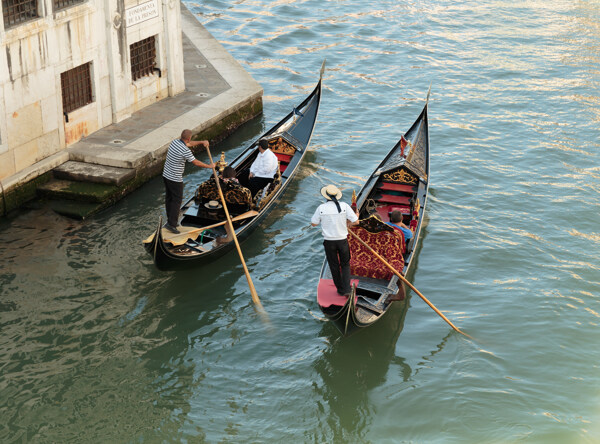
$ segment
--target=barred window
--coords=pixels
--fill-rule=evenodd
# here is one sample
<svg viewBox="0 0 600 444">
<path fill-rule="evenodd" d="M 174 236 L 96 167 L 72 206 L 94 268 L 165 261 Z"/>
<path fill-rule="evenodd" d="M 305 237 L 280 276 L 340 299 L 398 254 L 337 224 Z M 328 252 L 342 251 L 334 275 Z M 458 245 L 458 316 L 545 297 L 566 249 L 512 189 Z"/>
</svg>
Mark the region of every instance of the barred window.
<svg viewBox="0 0 600 444">
<path fill-rule="evenodd" d="M 132 80 L 134 81 L 144 76 L 150 75 L 153 72 L 156 65 L 156 42 L 155 35 L 130 45 L 131 68 L 132 76 Z"/>
<path fill-rule="evenodd" d="M 4 27 L 8 28 L 30 20 L 39 16 L 38 11 L 38 0 L 2 0 L 2 10 L 4 22 Z"/>
<path fill-rule="evenodd" d="M 53 10 L 56 11 L 81 3 L 82 3 L 87 0 L 53 0 Z"/>
<path fill-rule="evenodd" d="M 84 106 L 92 102 L 91 69 L 91 63 L 86 63 L 68 71 L 61 73 L 61 81 L 63 112 L 68 113 L 76 109 Z"/>
</svg>

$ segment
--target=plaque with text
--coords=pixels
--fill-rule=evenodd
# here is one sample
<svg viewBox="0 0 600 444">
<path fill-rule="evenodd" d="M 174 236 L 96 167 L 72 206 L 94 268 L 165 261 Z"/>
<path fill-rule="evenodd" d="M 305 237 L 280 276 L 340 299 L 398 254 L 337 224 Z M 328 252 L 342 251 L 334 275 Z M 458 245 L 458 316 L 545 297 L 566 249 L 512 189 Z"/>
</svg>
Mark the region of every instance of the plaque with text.
<svg viewBox="0 0 600 444">
<path fill-rule="evenodd" d="M 125 14 L 127 27 L 135 25 L 150 19 L 158 17 L 158 0 L 153 0 L 148 2 L 142 3 L 134 7 L 126 9 Z"/>
</svg>

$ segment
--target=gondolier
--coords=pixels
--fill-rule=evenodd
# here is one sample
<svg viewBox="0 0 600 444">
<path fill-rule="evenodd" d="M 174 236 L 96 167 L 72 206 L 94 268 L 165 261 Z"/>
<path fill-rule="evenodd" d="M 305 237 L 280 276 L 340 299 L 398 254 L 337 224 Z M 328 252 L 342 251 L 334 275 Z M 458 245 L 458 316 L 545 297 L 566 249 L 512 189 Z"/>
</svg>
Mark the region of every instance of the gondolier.
<svg viewBox="0 0 600 444">
<path fill-rule="evenodd" d="M 350 253 L 350 279 L 356 290 L 353 298 L 341 297 L 337 294 L 328 263 L 324 259 L 317 288 L 317 301 L 321 311 L 343 335 L 348 335 L 373 324 L 383 317 L 396 301 L 405 300 L 406 286 L 422 297 L 405 278 L 414 264 L 427 202 L 429 182 L 429 157 L 428 93 L 425 105 L 417 118 L 374 170 L 356 197 L 356 206 L 362 217 L 360 225 L 348 229 L 348 242 Z M 402 228 L 402 219 L 405 219 L 410 232 L 405 234 L 405 239 L 412 235 L 410 242 L 403 242 L 400 234 L 389 222 Z M 408 156 L 402 155 L 403 147 L 411 146 Z"/>
<path fill-rule="evenodd" d="M 173 140 L 169 146 L 163 172 L 163 178 L 165 186 L 165 203 L 167 219 L 166 229 L 173 233 L 179 233 L 178 227 L 179 213 L 183 197 L 183 174 L 186 161 L 192 163 L 196 166 L 204 168 L 214 168 L 215 164 L 207 164 L 196 159 L 189 148 L 201 145 L 208 148 L 209 144 L 208 140 L 196 141 L 192 141 L 192 130 L 186 129 L 181 134 L 180 139 Z"/>
<path fill-rule="evenodd" d="M 342 192 L 334 185 L 327 185 L 321 189 L 321 193 L 328 201 L 318 207 L 311 219 L 312 226 L 316 226 L 321 225 L 322 232 L 324 239 L 323 243 L 328 264 L 332 275 L 333 280 L 339 295 L 349 296 L 351 291 L 350 284 L 350 251 L 347 238 L 348 234 L 347 225 L 352 226 L 358 224 L 358 216 L 350 206 L 343 202 L 339 202 L 342 196 Z"/>
<path fill-rule="evenodd" d="M 223 178 L 234 177 L 240 182 L 221 180 L 219 183 L 225 199 L 236 237 L 240 241 L 250 236 L 252 232 L 263 224 L 267 215 L 276 207 L 301 167 L 309 145 L 318 114 L 322 89 L 322 71 L 317 84 L 310 94 L 294 107 L 301 115 L 291 112 L 239 153 L 234 159 L 225 163 L 235 171 L 223 170 Z M 221 242 L 228 239 L 228 223 L 224 208 L 214 208 L 210 201 L 220 200 L 216 179 L 212 177 L 198 185 L 195 194 L 178 210 L 182 214 L 178 229 L 182 234 L 172 234 L 164 226 L 162 216 L 152 235 L 143 240 L 144 247 L 152 257 L 157 268 L 161 270 L 171 270 L 202 266 L 210 263 L 237 247 L 234 240 Z M 266 141 L 285 174 L 276 176 L 264 195 L 255 201 L 247 187 L 249 167 L 257 157 L 259 149 L 257 145 L 262 138 Z"/>
</svg>

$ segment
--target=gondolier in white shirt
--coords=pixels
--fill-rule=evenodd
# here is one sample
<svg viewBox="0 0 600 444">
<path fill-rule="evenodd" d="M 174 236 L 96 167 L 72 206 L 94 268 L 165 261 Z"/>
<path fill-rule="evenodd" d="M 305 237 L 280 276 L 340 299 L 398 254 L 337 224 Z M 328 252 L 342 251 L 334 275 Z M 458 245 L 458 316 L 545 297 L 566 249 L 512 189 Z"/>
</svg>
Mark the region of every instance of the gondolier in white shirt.
<svg viewBox="0 0 600 444">
<path fill-rule="evenodd" d="M 276 156 L 269 148 L 268 141 L 265 139 L 260 139 L 258 147 L 259 153 L 250 168 L 248 189 L 249 188 L 253 196 L 267 185 L 272 182 L 277 171 L 278 167 L 278 160 Z"/>
<path fill-rule="evenodd" d="M 208 148 L 210 143 L 206 140 L 196 141 L 192 141 L 192 131 L 186 128 L 181 134 L 180 139 L 173 140 L 169 146 L 162 176 L 165 184 L 165 203 L 167 219 L 166 229 L 176 234 L 180 232 L 177 228 L 179 219 L 179 214 L 183 196 L 183 174 L 186 161 L 192 163 L 196 166 L 204 168 L 215 168 L 215 163 L 209 164 L 197 160 L 189 148 L 201 145 Z"/>
<path fill-rule="evenodd" d="M 321 193 L 327 201 L 318 207 L 311 219 L 312 226 L 321 225 L 322 232 L 324 239 L 323 243 L 327 260 L 338 294 L 347 296 L 351 294 L 350 281 L 350 251 L 347 238 L 348 234 L 348 226 L 358 225 L 358 214 L 347 204 L 338 200 L 342 198 L 342 192 L 334 185 L 327 185 L 321 189 Z"/>
</svg>

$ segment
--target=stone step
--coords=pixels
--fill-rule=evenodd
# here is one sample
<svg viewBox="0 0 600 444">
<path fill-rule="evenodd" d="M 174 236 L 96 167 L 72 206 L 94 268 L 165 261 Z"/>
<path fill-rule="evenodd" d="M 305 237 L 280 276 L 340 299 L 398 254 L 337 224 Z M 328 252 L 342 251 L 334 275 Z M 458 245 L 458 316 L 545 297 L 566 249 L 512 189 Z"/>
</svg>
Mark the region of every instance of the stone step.
<svg viewBox="0 0 600 444">
<path fill-rule="evenodd" d="M 82 220 L 92 215 L 97 213 L 107 207 L 107 203 L 99 203 L 79 202 L 71 200 L 49 200 L 47 203 L 50 208 L 57 213 L 70 218 Z"/>
<path fill-rule="evenodd" d="M 67 180 L 53 179 L 37 188 L 38 194 L 44 198 L 58 200 L 70 200 L 80 202 L 99 203 L 107 201 L 120 191 L 120 188 L 114 185 L 98 183 L 72 181 Z"/>
<path fill-rule="evenodd" d="M 131 168 L 121 168 L 95 164 L 73 161 L 68 161 L 53 170 L 55 178 L 75 181 L 101 183 L 119 186 L 134 178 L 136 174 L 136 170 Z"/>
<path fill-rule="evenodd" d="M 152 161 L 152 154 L 147 151 L 117 147 L 79 141 L 74 147 L 68 148 L 70 159 L 74 161 L 115 167 L 129 169 L 136 169 L 145 165 Z"/>
</svg>

